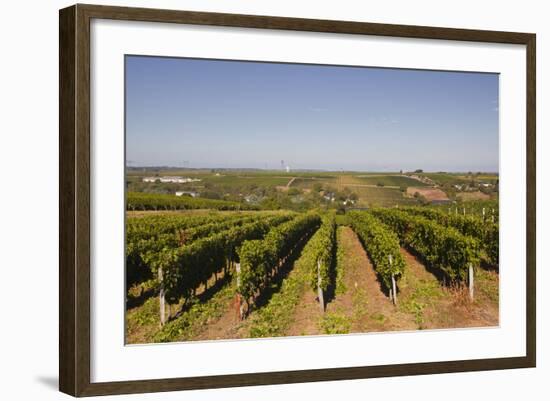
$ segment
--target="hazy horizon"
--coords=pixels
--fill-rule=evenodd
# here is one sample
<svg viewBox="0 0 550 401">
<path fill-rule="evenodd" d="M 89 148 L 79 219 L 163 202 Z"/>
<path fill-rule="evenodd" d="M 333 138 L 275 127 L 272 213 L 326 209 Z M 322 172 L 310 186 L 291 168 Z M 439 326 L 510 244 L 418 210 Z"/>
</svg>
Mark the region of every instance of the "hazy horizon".
<svg viewBox="0 0 550 401">
<path fill-rule="evenodd" d="M 426 172 L 498 172 L 498 74 L 471 73 L 353 67 L 132 56 L 126 56 L 126 154 L 128 167 L 164 167 L 206 169 L 254 169 L 282 171 L 281 163 L 293 170 L 384 172 L 413 171 L 420 168 Z"/>
<path fill-rule="evenodd" d="M 137 169 L 159 169 L 163 168 L 167 169 L 196 171 L 203 170 L 231 170 L 235 171 L 242 170 L 255 170 L 273 172 L 279 172 L 285 174 L 295 172 L 342 172 L 365 173 L 393 173 L 400 174 L 400 171 L 396 170 L 359 170 L 337 169 L 310 168 L 292 169 L 288 172 L 280 168 L 261 168 L 241 166 L 242 167 L 230 167 L 210 166 L 190 167 L 167 165 L 126 165 L 126 168 Z M 422 173 L 426 173 L 430 174 L 435 173 L 461 174 L 470 173 L 476 173 L 499 174 L 499 171 L 483 170 L 458 170 L 454 171 L 446 170 L 428 170 L 422 169 Z M 414 174 L 415 171 L 402 170 L 402 174 Z"/>
</svg>

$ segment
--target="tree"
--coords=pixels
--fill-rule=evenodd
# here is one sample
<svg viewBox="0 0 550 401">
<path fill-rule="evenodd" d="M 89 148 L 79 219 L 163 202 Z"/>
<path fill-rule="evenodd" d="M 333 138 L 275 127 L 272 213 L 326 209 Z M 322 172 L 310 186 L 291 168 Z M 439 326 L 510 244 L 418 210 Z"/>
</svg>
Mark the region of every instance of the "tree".
<svg viewBox="0 0 550 401">
<path fill-rule="evenodd" d="M 262 200 L 260 204 L 262 209 L 269 210 L 275 210 L 280 209 L 281 206 L 277 200 L 272 198 L 266 198 Z"/>
<path fill-rule="evenodd" d="M 293 187 L 288 189 L 287 194 L 290 196 L 294 196 L 302 194 L 302 191 L 300 189 Z"/>
</svg>

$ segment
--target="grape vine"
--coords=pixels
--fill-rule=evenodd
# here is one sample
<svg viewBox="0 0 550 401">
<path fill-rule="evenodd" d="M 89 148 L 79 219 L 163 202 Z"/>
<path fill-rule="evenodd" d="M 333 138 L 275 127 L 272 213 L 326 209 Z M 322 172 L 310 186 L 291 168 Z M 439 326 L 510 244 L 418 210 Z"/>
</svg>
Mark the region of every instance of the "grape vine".
<svg viewBox="0 0 550 401">
<path fill-rule="evenodd" d="M 468 274 L 468 268 L 471 263 L 475 267 L 479 262 L 479 242 L 471 237 L 465 236 L 453 227 L 446 227 L 424 217 L 410 214 L 396 209 L 374 209 L 371 213 L 389 226 L 398 236 L 402 244 L 410 248 L 425 260 L 427 265 L 442 272 L 448 278 L 452 281 L 466 281 Z"/>
<path fill-rule="evenodd" d="M 349 214 L 351 223 L 353 229 L 359 237 L 377 272 L 387 289 L 391 289 L 392 284 L 391 280 L 393 275 L 396 280 L 403 274 L 405 267 L 405 262 L 403 257 L 400 252 L 400 245 L 398 236 L 387 226 L 374 216 L 367 212 L 352 212 Z"/>
</svg>

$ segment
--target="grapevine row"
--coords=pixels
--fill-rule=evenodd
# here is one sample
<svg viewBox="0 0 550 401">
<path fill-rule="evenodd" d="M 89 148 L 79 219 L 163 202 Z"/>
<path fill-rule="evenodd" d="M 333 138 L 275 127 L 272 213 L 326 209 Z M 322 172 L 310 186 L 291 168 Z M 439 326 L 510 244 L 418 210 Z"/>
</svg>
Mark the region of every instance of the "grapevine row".
<svg viewBox="0 0 550 401">
<path fill-rule="evenodd" d="M 317 291 L 319 285 L 323 291 L 327 290 L 332 281 L 336 240 L 336 230 L 335 215 L 332 213 L 327 215 L 323 216 L 321 226 L 308 242 L 307 247 L 307 254 L 302 255 L 302 259 L 309 267 L 310 286 L 313 291 Z M 318 277 L 318 271 L 319 269 L 320 283 Z"/>
<path fill-rule="evenodd" d="M 361 212 L 351 212 L 350 215 L 351 226 L 360 239 L 374 266 L 374 268 L 388 290 L 392 288 L 392 276 L 397 280 L 403 274 L 405 267 L 405 262 L 403 257 L 400 252 L 400 244 L 398 236 L 387 226 L 378 219 L 369 213 Z"/>
<path fill-rule="evenodd" d="M 480 242 L 480 246 L 485 250 L 489 263 L 494 265 L 498 265 L 499 257 L 499 228 L 498 223 L 483 222 L 481 218 L 472 216 L 466 216 L 458 214 L 451 214 L 430 208 L 403 208 L 408 213 L 419 215 L 434 220 L 443 225 L 454 227 L 464 235 L 474 237 Z"/>
<path fill-rule="evenodd" d="M 430 206 L 445 213 L 454 214 L 460 214 L 465 212 L 465 214 L 481 218 L 483 217 L 483 211 L 485 211 L 485 218 L 488 219 L 494 216 L 498 221 L 499 215 L 499 200 L 475 200 L 471 201 L 459 201 L 452 205 L 444 204 Z"/>
<path fill-rule="evenodd" d="M 161 234 L 172 233 L 177 231 L 189 229 L 207 224 L 241 218 L 246 214 L 237 213 L 229 215 L 214 214 L 190 216 L 186 214 L 184 215 L 159 215 L 143 217 L 128 218 L 126 222 L 126 234 L 127 242 L 134 242 L 155 237 Z"/>
<path fill-rule="evenodd" d="M 258 207 L 243 203 L 228 201 L 207 199 L 203 198 L 182 197 L 178 197 L 174 195 L 145 193 L 137 192 L 129 192 L 127 195 L 126 204 L 127 210 L 176 210 L 199 209 L 234 210 L 256 210 Z"/>
<path fill-rule="evenodd" d="M 162 285 L 168 303 L 177 303 L 182 297 L 189 299 L 192 293 L 202 284 L 206 284 L 209 278 L 227 268 L 230 262 L 238 261 L 236 250 L 244 241 L 262 238 L 272 226 L 276 226 L 288 220 L 291 217 L 285 214 L 259 220 L 240 226 L 233 227 L 229 229 L 198 240 L 188 245 L 152 253 L 148 261 L 154 274 L 158 275 L 160 270 L 162 274 Z"/>
<path fill-rule="evenodd" d="M 440 271 L 448 278 L 453 281 L 466 281 L 468 274 L 469 265 L 476 266 L 479 262 L 479 243 L 475 239 L 463 235 L 453 227 L 446 227 L 424 217 L 406 213 L 397 209 L 374 209 L 372 213 L 390 227 L 398 236 L 402 244 L 410 248 L 423 258 L 429 266 Z"/>
<path fill-rule="evenodd" d="M 126 271 L 127 287 L 143 282 L 152 278 L 152 273 L 149 265 L 149 261 L 156 258 L 156 254 L 162 250 L 176 248 L 213 234 L 227 230 L 231 228 L 246 224 L 258 219 L 258 216 L 240 216 L 240 215 L 212 223 L 200 225 L 186 229 L 182 229 L 174 230 L 173 227 L 171 233 L 163 233 L 147 239 L 137 240 L 135 236 L 131 237 L 127 242 L 126 251 Z"/>
<path fill-rule="evenodd" d="M 276 268 L 282 264 L 284 259 L 289 255 L 291 251 L 302 238 L 319 227 L 321 220 L 317 214 L 306 214 L 297 217 L 292 220 L 272 229 L 262 240 L 245 241 L 238 251 L 240 259 L 240 274 L 237 292 L 246 303 L 248 308 L 258 293 L 262 291 L 268 284 Z"/>
</svg>

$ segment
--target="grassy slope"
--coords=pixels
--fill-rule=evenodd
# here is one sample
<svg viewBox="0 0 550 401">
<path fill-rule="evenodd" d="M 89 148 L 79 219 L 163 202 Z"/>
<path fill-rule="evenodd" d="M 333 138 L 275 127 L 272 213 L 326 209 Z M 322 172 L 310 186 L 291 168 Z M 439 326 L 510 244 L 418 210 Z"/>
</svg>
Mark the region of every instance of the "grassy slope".
<svg viewBox="0 0 550 401">
<path fill-rule="evenodd" d="M 418 180 L 413 179 L 406 176 L 396 175 L 358 175 L 353 178 L 359 179 L 361 183 L 373 185 L 377 185 L 381 184 L 385 186 L 390 186 L 405 187 L 414 186 L 416 187 L 425 186 L 428 185 Z"/>
</svg>

